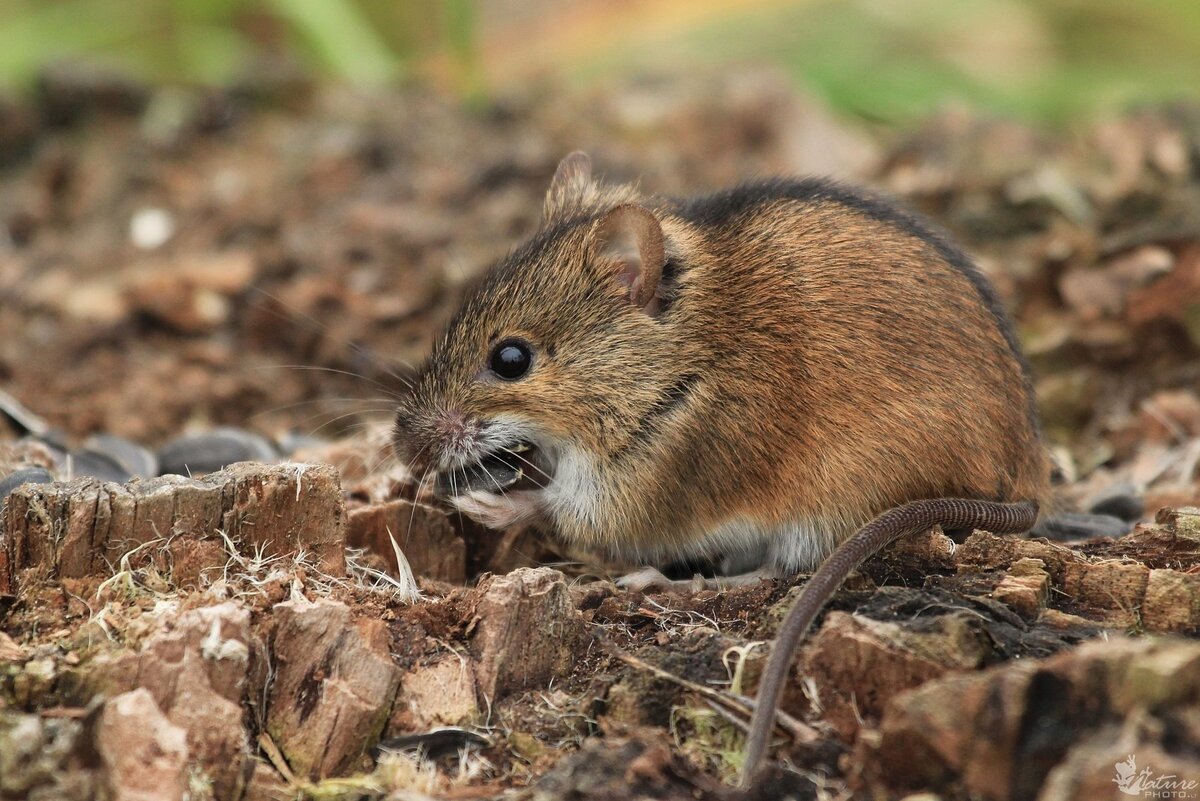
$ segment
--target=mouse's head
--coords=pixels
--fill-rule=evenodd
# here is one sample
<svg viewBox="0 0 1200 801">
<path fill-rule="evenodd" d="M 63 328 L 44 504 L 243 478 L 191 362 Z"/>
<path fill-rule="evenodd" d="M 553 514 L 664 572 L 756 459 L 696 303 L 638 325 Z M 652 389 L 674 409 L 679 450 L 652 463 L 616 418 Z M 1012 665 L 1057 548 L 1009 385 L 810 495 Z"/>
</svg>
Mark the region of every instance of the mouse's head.
<svg viewBox="0 0 1200 801">
<path fill-rule="evenodd" d="M 398 451 L 424 481 L 434 477 L 436 492 L 468 515 L 496 528 L 536 514 L 553 517 L 564 496 L 586 511 L 615 456 L 628 450 L 647 414 L 651 414 L 674 375 L 663 368 L 673 354 L 673 328 L 659 317 L 666 285 L 662 278 L 669 250 L 657 215 L 637 202 L 633 189 L 594 183 L 587 157 L 575 152 L 560 164 L 547 196 L 544 223 L 537 235 L 493 268 L 467 298 L 419 372 L 411 395 L 398 410 L 395 433 Z"/>
</svg>

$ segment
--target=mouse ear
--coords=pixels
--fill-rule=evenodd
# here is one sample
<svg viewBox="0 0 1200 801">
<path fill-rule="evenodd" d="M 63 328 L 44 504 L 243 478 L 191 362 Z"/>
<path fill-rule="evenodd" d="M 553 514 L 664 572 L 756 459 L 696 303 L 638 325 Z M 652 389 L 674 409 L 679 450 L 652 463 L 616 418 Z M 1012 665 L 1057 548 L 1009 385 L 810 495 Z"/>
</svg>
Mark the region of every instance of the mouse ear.
<svg viewBox="0 0 1200 801">
<path fill-rule="evenodd" d="M 592 168 L 591 161 L 587 154 L 581 151 L 574 151 L 560 161 L 546 196 L 544 204 L 544 219 L 548 220 L 562 215 L 566 210 L 582 206 L 582 202 L 592 184 Z"/>
<path fill-rule="evenodd" d="M 618 282 L 629 291 L 629 302 L 653 315 L 658 305 L 653 303 L 666 259 L 663 232 L 659 222 L 652 212 L 640 205 L 626 204 L 614 208 L 596 222 L 593 237 L 593 255 L 610 261 L 616 265 Z"/>
</svg>

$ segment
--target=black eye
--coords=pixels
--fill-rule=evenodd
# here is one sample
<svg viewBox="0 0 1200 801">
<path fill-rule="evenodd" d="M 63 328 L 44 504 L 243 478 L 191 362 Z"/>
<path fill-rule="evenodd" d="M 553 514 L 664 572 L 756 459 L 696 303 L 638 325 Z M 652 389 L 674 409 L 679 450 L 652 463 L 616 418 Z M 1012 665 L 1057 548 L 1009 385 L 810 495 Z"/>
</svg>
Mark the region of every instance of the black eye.
<svg viewBox="0 0 1200 801">
<path fill-rule="evenodd" d="M 493 348 L 490 358 L 489 368 L 499 377 L 506 380 L 516 380 L 524 376 L 532 366 L 533 354 L 529 344 L 520 340 L 511 339 L 500 342 Z"/>
</svg>

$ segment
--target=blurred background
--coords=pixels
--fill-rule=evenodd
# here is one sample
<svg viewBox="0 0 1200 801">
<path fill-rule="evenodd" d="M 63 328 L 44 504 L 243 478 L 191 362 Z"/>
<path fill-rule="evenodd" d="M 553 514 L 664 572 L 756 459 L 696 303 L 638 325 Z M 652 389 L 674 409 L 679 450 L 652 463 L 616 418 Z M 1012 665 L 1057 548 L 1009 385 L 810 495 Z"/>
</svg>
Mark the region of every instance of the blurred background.
<svg viewBox="0 0 1200 801">
<path fill-rule="evenodd" d="M 578 84 L 651 69 L 683 69 L 749 61 L 773 63 L 837 110 L 873 121 L 900 122 L 917 118 L 950 101 L 1033 119 L 1060 122 L 1091 110 L 1197 94 L 1200 81 L 1200 3 L 1189 0 L 398 0 L 1 0 L 0 5 L 0 83 L 12 87 L 30 86 L 45 63 L 73 57 L 114 65 L 154 83 L 227 85 L 268 64 L 286 64 L 311 76 L 370 86 L 424 79 L 474 102 L 528 80 L 552 75 Z"/>
</svg>

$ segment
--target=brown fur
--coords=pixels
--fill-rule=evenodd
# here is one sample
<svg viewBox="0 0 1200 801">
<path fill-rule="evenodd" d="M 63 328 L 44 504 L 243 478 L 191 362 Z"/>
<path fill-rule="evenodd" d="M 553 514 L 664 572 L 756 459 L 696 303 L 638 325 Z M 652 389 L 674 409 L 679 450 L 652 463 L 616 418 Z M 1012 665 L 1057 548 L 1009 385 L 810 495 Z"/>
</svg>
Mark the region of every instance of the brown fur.
<svg viewBox="0 0 1200 801">
<path fill-rule="evenodd" d="M 397 420 L 400 452 L 428 467 L 446 450 L 444 416 L 451 411 L 483 426 L 497 413 L 515 415 L 593 455 L 604 500 L 597 519 L 549 514 L 549 521 L 563 537 L 618 553 L 658 558 L 693 551 L 706 534 L 736 519 L 770 530 L 797 520 L 820 521 L 826 538 L 817 550 L 823 552 L 888 508 L 916 499 L 948 497 L 1042 501 L 1049 473 L 1021 357 L 976 283 L 948 259 L 945 241 L 885 203 L 824 184 L 765 186 L 734 202 L 641 201 L 631 188 L 598 185 L 575 155 L 562 165 L 546 201 L 547 219 L 537 236 L 490 272 L 437 343 Z M 630 301 L 629 288 L 614 278 L 622 265 L 604 249 L 613 209 L 633 202 L 658 219 L 668 260 L 650 305 Z M 514 335 L 533 343 L 537 356 L 530 376 L 512 383 L 489 379 L 486 369 L 490 345 Z"/>
</svg>

